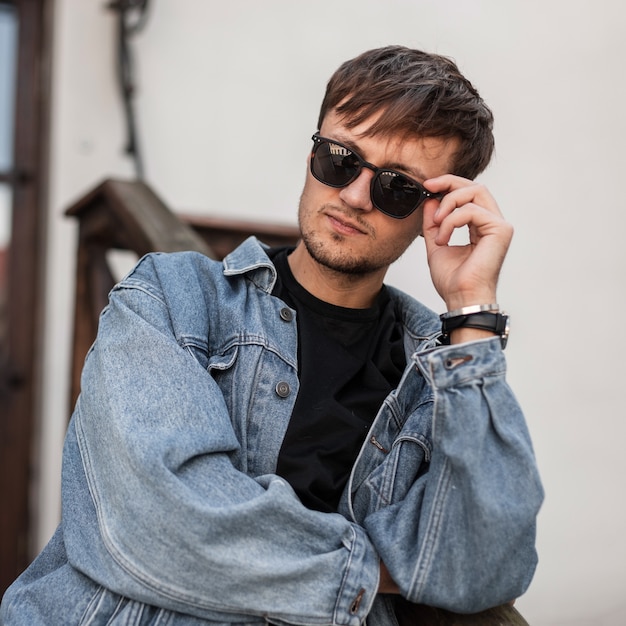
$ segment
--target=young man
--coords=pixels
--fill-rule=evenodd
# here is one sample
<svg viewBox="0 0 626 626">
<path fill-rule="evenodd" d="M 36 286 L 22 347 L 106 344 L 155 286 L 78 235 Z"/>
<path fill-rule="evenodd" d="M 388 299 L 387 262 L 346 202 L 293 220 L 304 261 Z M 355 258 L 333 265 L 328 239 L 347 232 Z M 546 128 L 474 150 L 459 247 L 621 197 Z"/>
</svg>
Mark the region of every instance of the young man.
<svg viewBox="0 0 626 626">
<path fill-rule="evenodd" d="M 62 523 L 48 546 L 4 596 L 1 615 L 4 624 L 346 624 L 395 624 L 395 607 L 406 600 L 471 613 L 514 599 L 526 590 L 535 568 L 535 520 L 543 493 L 523 415 L 505 380 L 506 317 L 497 310 L 496 283 L 513 232 L 488 190 L 471 180 L 488 164 L 493 148 L 491 112 L 451 60 L 414 50 L 391 46 L 365 53 L 341 66 L 327 86 L 299 211 L 302 240 L 293 250 L 269 250 L 251 238 L 219 264 L 194 253 L 149 255 L 114 289 L 84 369 L 81 394 L 68 431 L 64 454 Z M 424 237 L 432 279 L 448 310 L 443 320 L 408 296 L 382 283 L 388 268 L 420 233 Z M 449 246 L 453 230 L 468 227 L 469 245 Z"/>
</svg>

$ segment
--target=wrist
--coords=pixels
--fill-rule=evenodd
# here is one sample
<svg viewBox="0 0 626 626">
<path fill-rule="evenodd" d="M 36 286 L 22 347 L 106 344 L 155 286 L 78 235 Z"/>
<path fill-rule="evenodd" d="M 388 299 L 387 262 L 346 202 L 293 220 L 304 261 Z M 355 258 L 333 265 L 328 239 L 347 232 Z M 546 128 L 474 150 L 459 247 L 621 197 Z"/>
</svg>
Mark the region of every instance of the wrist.
<svg viewBox="0 0 626 626">
<path fill-rule="evenodd" d="M 486 312 L 491 312 L 496 313 L 500 311 L 500 305 L 494 302 L 487 304 L 480 304 L 465 306 L 450 310 L 440 315 L 441 321 L 448 319 L 459 317 L 472 314 Z"/>
<path fill-rule="evenodd" d="M 488 290 L 483 293 L 473 294 L 455 294 L 444 299 L 447 311 L 454 311 L 466 307 L 478 305 L 482 305 L 485 303 L 497 303 L 497 297 L 494 290 Z"/>
</svg>

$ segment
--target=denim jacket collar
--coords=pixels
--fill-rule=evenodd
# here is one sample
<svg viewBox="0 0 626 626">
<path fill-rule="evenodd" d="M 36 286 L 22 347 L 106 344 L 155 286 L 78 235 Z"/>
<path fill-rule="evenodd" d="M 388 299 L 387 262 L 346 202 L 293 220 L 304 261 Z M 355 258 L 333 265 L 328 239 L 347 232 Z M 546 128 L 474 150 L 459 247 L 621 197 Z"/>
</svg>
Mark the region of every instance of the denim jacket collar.
<svg viewBox="0 0 626 626">
<path fill-rule="evenodd" d="M 261 243 L 253 236 L 251 236 L 232 252 L 225 257 L 223 261 L 224 267 L 224 274 L 227 276 L 233 276 L 247 274 L 251 281 L 260 289 L 267 293 L 271 293 L 277 280 L 277 271 L 265 252 L 270 247 Z"/>
</svg>

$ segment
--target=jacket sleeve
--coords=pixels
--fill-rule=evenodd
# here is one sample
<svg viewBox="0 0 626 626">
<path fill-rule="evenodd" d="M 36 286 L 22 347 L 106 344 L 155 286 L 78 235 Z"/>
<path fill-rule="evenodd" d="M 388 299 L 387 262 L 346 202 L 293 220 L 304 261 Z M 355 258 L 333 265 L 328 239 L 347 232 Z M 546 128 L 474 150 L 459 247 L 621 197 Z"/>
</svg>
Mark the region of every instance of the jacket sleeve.
<svg viewBox="0 0 626 626">
<path fill-rule="evenodd" d="M 63 525 L 65 545 L 71 565 L 111 591 L 148 604 L 222 622 L 252 622 L 251 615 L 277 623 L 360 625 L 372 605 L 378 583 L 379 559 L 364 530 L 338 514 L 325 514 L 305 509 L 285 481 L 275 476 L 250 477 L 234 469 L 230 456 L 238 447 L 225 402 L 213 378 L 175 341 L 168 313 L 156 282 L 118 285 L 101 317 L 98 338 L 87 357 L 83 372 L 82 391 L 68 431 L 64 453 L 63 488 Z"/>
<path fill-rule="evenodd" d="M 505 379 L 505 358 L 497 338 L 425 351 L 414 356 L 417 367 L 431 385 L 434 399 L 425 408 L 433 413 L 432 432 L 432 452 L 428 471 L 419 475 L 403 500 L 371 514 L 365 521 L 365 525 L 381 557 L 406 598 L 413 602 L 435 606 L 461 613 L 477 612 L 519 597 L 530 584 L 537 562 L 535 547 L 536 518 L 544 495 L 523 413 Z"/>
</svg>

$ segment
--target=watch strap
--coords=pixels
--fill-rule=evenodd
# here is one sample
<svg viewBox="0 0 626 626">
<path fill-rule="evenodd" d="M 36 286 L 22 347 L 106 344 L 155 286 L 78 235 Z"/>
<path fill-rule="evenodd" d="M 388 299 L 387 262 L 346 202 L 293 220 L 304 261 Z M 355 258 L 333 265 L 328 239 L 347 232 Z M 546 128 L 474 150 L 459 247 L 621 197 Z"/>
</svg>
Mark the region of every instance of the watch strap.
<svg viewBox="0 0 626 626">
<path fill-rule="evenodd" d="M 449 343 L 449 337 L 451 332 L 460 328 L 472 328 L 489 331 L 500 336 L 503 349 L 506 345 L 509 334 L 509 316 L 503 313 L 497 312 L 475 312 L 448 318 L 441 316 L 444 343 Z"/>
</svg>

